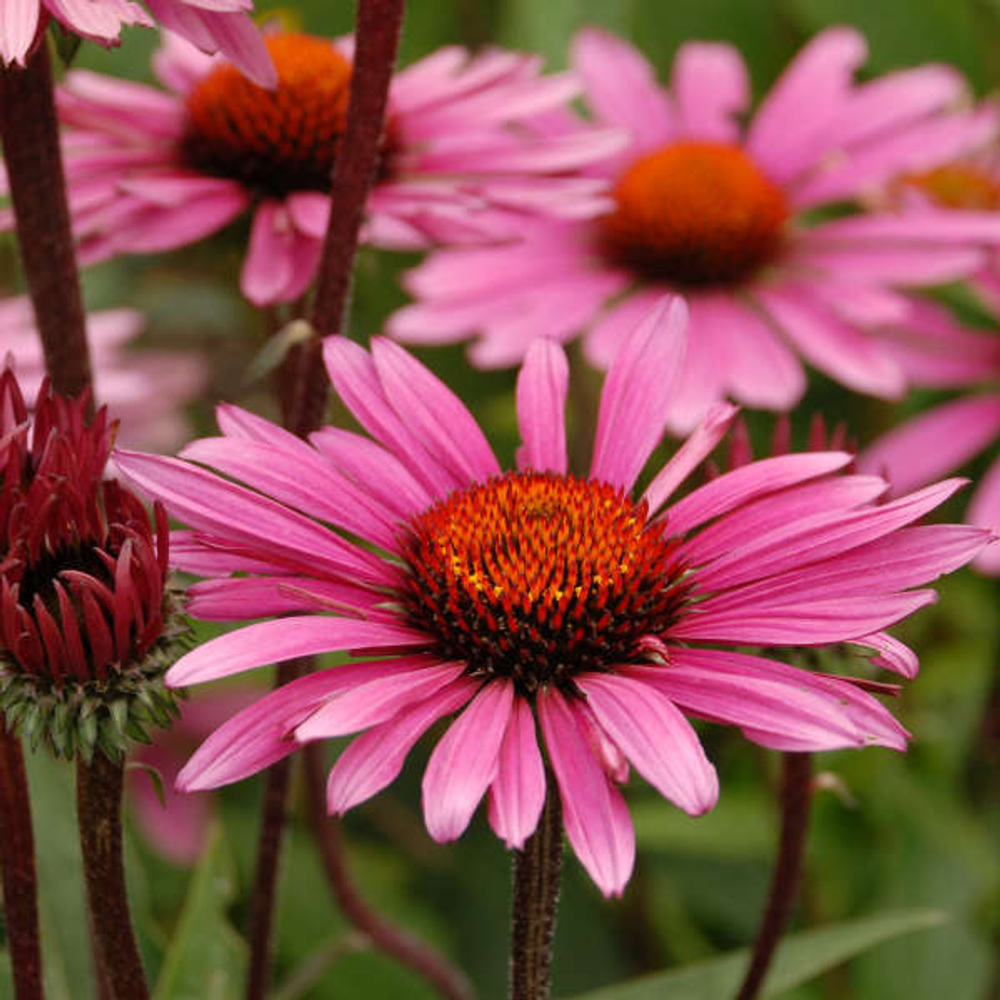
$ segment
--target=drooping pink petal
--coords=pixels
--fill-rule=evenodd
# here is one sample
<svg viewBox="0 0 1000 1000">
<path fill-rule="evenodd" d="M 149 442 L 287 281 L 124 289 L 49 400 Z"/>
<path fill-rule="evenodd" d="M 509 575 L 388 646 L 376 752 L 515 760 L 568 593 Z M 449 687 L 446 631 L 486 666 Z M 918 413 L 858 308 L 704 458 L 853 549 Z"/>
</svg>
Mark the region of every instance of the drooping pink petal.
<svg viewBox="0 0 1000 1000">
<path fill-rule="evenodd" d="M 422 701 L 443 689 L 462 674 L 465 668 L 464 664 L 434 662 L 426 657 L 410 657 L 401 664 L 409 669 L 394 670 L 391 674 L 376 677 L 328 701 L 296 729 L 295 738 L 300 742 L 347 735 L 387 721 L 409 706 Z"/>
<path fill-rule="evenodd" d="M 758 742 L 765 733 L 773 740 L 795 740 L 795 749 L 824 750 L 877 744 L 904 751 L 908 734 L 876 699 L 849 682 L 815 674 L 759 657 L 732 652 L 672 647 L 668 665 L 624 667 L 626 674 L 663 693 L 678 705 L 697 716 L 751 730 Z"/>
<path fill-rule="evenodd" d="M 602 391 L 590 478 L 607 482 L 625 489 L 630 489 L 650 454 L 662 436 L 665 409 L 684 357 L 687 310 L 682 298 L 664 298 L 625 341 L 616 355 Z"/>
<path fill-rule="evenodd" d="M 516 393 L 518 420 L 523 444 L 518 454 L 518 467 L 565 474 L 567 466 L 565 427 L 565 406 L 568 388 L 569 370 L 565 354 L 560 346 L 548 339 L 540 338 L 529 348 L 518 376 Z"/>
<path fill-rule="evenodd" d="M 490 680 L 450 727 L 433 751 L 423 777 L 422 794 L 425 822 L 431 837 L 440 843 L 455 839 L 463 833 L 480 801 L 497 774 L 499 755 L 514 705 L 514 688 L 512 680 Z"/>
<path fill-rule="evenodd" d="M 530 706 L 523 698 L 515 697 L 507 729 L 499 752 L 496 776 L 491 784 L 488 814 L 491 827 L 510 849 L 520 850 L 536 827 L 544 805 L 546 790 L 545 769 L 536 738 L 534 716 Z"/>
<path fill-rule="evenodd" d="M 467 702 L 479 687 L 479 683 L 467 677 L 461 677 L 436 695 L 409 709 L 400 712 L 394 719 L 373 728 L 355 739 L 341 755 L 330 773 L 327 788 L 328 810 L 339 815 L 376 794 L 392 782 L 399 773 L 407 755 L 417 741 L 429 727 Z"/>
<path fill-rule="evenodd" d="M 177 786 L 182 792 L 213 788 L 240 780 L 265 768 L 296 750 L 298 746 L 292 735 L 296 724 L 330 696 L 394 668 L 380 663 L 358 663 L 343 665 L 312 673 L 292 681 L 265 695 L 233 716 L 211 734 L 191 758 L 178 776 Z"/>
<path fill-rule="evenodd" d="M 290 617 L 257 623 L 223 635 L 202 644 L 178 660 L 167 674 L 167 684 L 177 687 L 221 678 L 263 665 L 301 656 L 309 656 L 339 650 L 359 650 L 393 648 L 401 652 L 428 645 L 426 634 L 398 625 L 323 616 L 311 615 L 300 617 Z"/>
<path fill-rule="evenodd" d="M 575 853 L 600 890 L 607 896 L 620 895 L 631 874 L 634 863 L 635 843 L 631 821 L 621 796 L 593 755 L 565 698 L 553 687 L 539 692 L 537 703 L 538 714 L 549 756 L 559 787 L 566 831 Z"/>
<path fill-rule="evenodd" d="M 878 632 L 851 640 L 854 644 L 876 652 L 871 662 L 875 665 L 900 674 L 909 679 L 915 678 L 919 670 L 919 662 L 915 653 L 898 639 L 884 632 Z"/>
<path fill-rule="evenodd" d="M 658 691 L 629 676 L 610 674 L 580 674 L 576 680 L 598 722 L 622 750 L 643 777 L 673 803 L 691 815 L 700 815 L 713 807 L 718 797 L 718 781 L 715 770 L 706 757 L 697 736 L 685 718 L 667 698 L 659 696 Z"/>
</svg>

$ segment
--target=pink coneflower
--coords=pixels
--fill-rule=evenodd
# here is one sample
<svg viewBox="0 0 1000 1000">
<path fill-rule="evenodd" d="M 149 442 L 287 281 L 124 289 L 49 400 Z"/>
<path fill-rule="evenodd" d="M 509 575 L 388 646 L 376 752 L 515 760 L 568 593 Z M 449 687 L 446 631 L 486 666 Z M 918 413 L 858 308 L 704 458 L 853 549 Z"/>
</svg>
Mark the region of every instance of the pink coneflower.
<svg viewBox="0 0 1000 1000">
<path fill-rule="evenodd" d="M 107 46 L 118 45 L 121 26 L 137 24 L 152 28 L 157 24 L 176 32 L 207 53 L 221 52 L 251 78 L 263 86 L 274 86 L 274 69 L 251 15 L 254 0 L 145 0 L 145 7 L 129 0 L 5 0 L 0 7 L 0 59 L 3 63 L 24 65 L 28 55 L 43 39 L 43 32 L 50 18 L 54 18 L 68 31 Z"/>
<path fill-rule="evenodd" d="M 345 649 L 362 656 L 286 685 L 234 717 L 207 740 L 179 776 L 181 789 L 207 789 L 246 777 L 292 752 L 296 742 L 361 732 L 329 774 L 328 807 L 339 814 L 392 783 L 411 748 L 433 723 L 461 712 L 435 747 L 423 776 L 426 827 L 438 842 L 458 838 L 488 791 L 490 824 L 509 847 L 520 847 L 536 826 L 546 793 L 545 759 L 558 781 L 569 839 L 582 863 L 605 894 L 621 893 L 632 868 L 635 838 L 619 787 L 633 767 L 666 797 L 692 815 L 713 807 L 717 777 L 684 713 L 738 726 L 755 742 L 792 751 L 880 745 L 903 750 L 908 735 L 880 703 L 847 679 L 818 675 L 733 648 L 854 642 L 876 652 L 882 665 L 909 675 L 917 668 L 911 652 L 881 630 L 934 599 L 932 590 L 908 590 L 971 559 L 988 535 L 969 526 L 906 527 L 958 488 L 953 480 L 888 504 L 875 504 L 886 484 L 873 476 L 836 475 L 852 458 L 843 452 L 788 455 L 746 465 L 665 506 L 667 499 L 724 434 L 735 410 L 720 405 L 638 495 L 634 484 L 656 444 L 683 355 L 684 306 L 660 307 L 622 343 L 602 393 L 593 461 L 587 477 L 569 474 L 563 420 L 568 378 L 564 351 L 554 341 L 539 340 L 527 352 L 516 389 L 522 443 L 516 468 L 504 472 L 466 407 L 433 375 L 391 340 L 374 340 L 370 353 L 344 337 L 326 340 L 326 361 L 335 389 L 370 437 L 328 426 L 304 442 L 245 410 L 220 406 L 221 437 L 193 442 L 179 459 L 119 452 L 120 473 L 191 527 L 171 541 L 178 566 L 213 578 L 191 588 L 189 610 L 198 617 L 229 620 L 283 614 L 208 642 L 180 660 L 168 677 L 173 685 L 193 684 L 292 657 Z"/>
<path fill-rule="evenodd" d="M 182 413 L 183 406 L 197 396 L 205 386 L 207 373 L 204 361 L 190 352 L 147 350 L 136 352 L 125 349 L 140 334 L 144 326 L 142 314 L 135 310 L 123 308 L 96 312 L 89 314 L 87 332 L 92 357 L 96 397 L 108 406 L 111 417 L 121 423 L 116 440 L 119 445 L 158 451 L 172 450 L 190 437 L 190 428 Z M 30 400 L 34 398 L 45 376 L 45 364 L 29 298 L 0 299 L 0 363 L 10 353 L 24 396 Z"/>
<path fill-rule="evenodd" d="M 800 358 L 852 389 L 891 398 L 904 392 L 905 373 L 869 329 L 905 317 L 909 306 L 896 289 L 942 282 L 974 272 L 984 261 L 983 245 L 1000 237 L 1000 217 L 979 211 L 927 212 L 918 221 L 889 212 L 844 215 L 844 209 L 870 189 L 903 171 L 927 169 L 985 143 L 997 132 L 993 110 L 957 110 L 966 89 L 957 72 L 932 64 L 855 86 L 851 76 L 865 57 L 864 39 L 844 27 L 825 30 L 801 51 L 743 127 L 739 119 L 751 103 L 747 73 L 739 53 L 728 44 L 683 44 L 675 58 L 669 89 L 657 84 L 652 67 L 632 46 L 599 30 L 584 30 L 575 39 L 573 56 L 594 120 L 629 130 L 631 145 L 587 170 L 612 184 L 615 208 L 587 221 L 532 221 L 522 227 L 522 238 L 492 248 L 443 250 L 409 273 L 405 286 L 419 301 L 395 314 L 388 329 L 408 342 L 440 343 L 482 334 L 471 350 L 472 361 L 484 367 L 510 365 L 520 359 L 539 328 L 561 341 L 588 329 L 583 349 L 591 362 L 606 368 L 626 334 L 664 291 L 683 292 L 691 310 L 691 341 L 684 370 L 670 404 L 669 427 L 688 432 L 713 402 L 727 395 L 752 406 L 783 410 L 799 400 L 806 383 Z M 547 117 L 544 126 L 555 131 L 567 124 Z"/>
<path fill-rule="evenodd" d="M 223 61 L 208 59 L 175 38 L 167 41 L 154 59 L 154 70 L 169 92 L 80 71 L 69 74 L 58 101 L 67 132 L 66 148 L 71 204 L 83 259 L 90 262 L 120 252 L 147 252 L 177 248 L 212 233 L 250 211 L 253 221 L 240 285 L 249 299 L 263 305 L 301 296 L 315 274 L 330 211 L 330 175 L 345 126 L 351 75 L 351 44 L 298 34 L 271 34 L 266 40 L 280 79 L 273 94 L 249 82 Z M 424 246 L 429 240 L 484 239 L 476 215 L 494 232 L 497 217 L 482 210 L 488 205 L 574 216 L 608 205 L 602 179 L 557 176 L 619 146 L 624 137 L 604 129 L 551 138 L 529 137 L 517 121 L 562 106 L 579 88 L 570 75 L 540 76 L 538 58 L 493 49 L 475 56 L 451 46 L 396 74 L 391 87 L 381 167 L 368 204 L 367 239 L 394 247 Z"/>
</svg>

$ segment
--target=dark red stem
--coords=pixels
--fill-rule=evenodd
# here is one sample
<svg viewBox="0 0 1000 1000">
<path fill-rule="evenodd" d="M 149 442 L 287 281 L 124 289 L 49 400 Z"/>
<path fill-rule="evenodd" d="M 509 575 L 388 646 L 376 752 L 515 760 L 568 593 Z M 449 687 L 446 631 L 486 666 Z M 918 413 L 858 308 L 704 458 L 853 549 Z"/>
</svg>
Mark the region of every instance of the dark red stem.
<svg viewBox="0 0 1000 1000">
<path fill-rule="evenodd" d="M 746 977 L 735 1000 L 756 1000 L 778 944 L 788 924 L 798 893 L 809 821 L 812 791 L 812 767 L 810 753 L 787 753 L 782 756 L 783 770 L 781 794 L 782 814 L 778 852 L 768 900 L 758 932 Z"/>
<path fill-rule="evenodd" d="M 95 965 L 106 977 L 107 994 L 114 1000 L 148 1000 L 149 994 L 140 956 L 132 928 L 127 897 L 122 848 L 121 804 L 123 785 L 123 761 L 114 762 L 97 751 L 89 764 L 80 756 L 77 761 L 77 808 L 91 930 L 96 952 Z"/>
<path fill-rule="evenodd" d="M 332 208 L 324 243 L 310 319 L 315 335 L 311 340 L 290 350 L 281 378 L 287 387 L 284 425 L 300 433 L 299 428 L 313 429 L 321 423 L 326 407 L 328 387 L 320 340 L 344 331 L 358 237 L 367 199 L 376 175 L 384 135 L 385 113 L 406 0 L 358 0 L 350 100 L 344 137 L 333 170 L 331 185 Z"/>
<path fill-rule="evenodd" d="M 267 772 L 261 818 L 249 927 L 250 958 L 246 994 L 247 1000 L 262 1000 L 268 994 L 271 959 L 271 942 L 277 881 L 286 817 L 286 807 L 294 757 L 288 757 L 272 765 Z M 275 690 L 300 676 L 308 668 L 308 661 L 298 659 L 279 664 L 274 686 Z"/>
<path fill-rule="evenodd" d="M 44 995 L 37 901 L 37 887 L 30 802 L 20 741 L 7 731 L 5 719 L 0 714 L 0 846 L 0 874 L 2 878 L 4 914 L 8 947 L 12 965 L 16 1000 L 42 1000 Z"/>
<path fill-rule="evenodd" d="M 511 929 L 510 1000 L 547 1000 L 551 991 L 551 964 L 563 855 L 562 809 L 558 791 L 550 773 L 545 807 L 536 830 L 526 842 L 523 849 L 515 853 Z"/>
<path fill-rule="evenodd" d="M 471 1000 L 473 993 L 465 976 L 438 953 L 403 930 L 393 925 L 369 907 L 359 893 L 347 869 L 344 857 L 339 819 L 327 815 L 324 775 L 325 771 L 319 744 L 309 744 L 303 749 L 308 817 L 320 854 L 330 888 L 341 911 L 347 920 L 377 948 L 418 974 L 448 1000 Z"/>
<path fill-rule="evenodd" d="M 46 366 L 56 393 L 75 398 L 92 382 L 84 312 L 67 199 L 54 98 L 52 71 L 47 41 L 43 38 L 23 69 L 16 66 L 0 67 L 0 133 L 16 222 L 21 257 L 42 343 Z"/>
</svg>

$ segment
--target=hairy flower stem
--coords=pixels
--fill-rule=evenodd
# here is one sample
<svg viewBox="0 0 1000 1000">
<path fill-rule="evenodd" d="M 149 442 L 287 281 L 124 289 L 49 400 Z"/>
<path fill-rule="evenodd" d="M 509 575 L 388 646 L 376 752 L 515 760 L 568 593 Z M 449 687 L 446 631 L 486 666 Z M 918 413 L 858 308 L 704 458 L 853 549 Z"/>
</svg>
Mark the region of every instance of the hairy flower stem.
<svg viewBox="0 0 1000 1000">
<path fill-rule="evenodd" d="M 76 398 L 92 381 L 83 305 L 68 206 L 54 97 L 51 62 L 47 43 L 44 37 L 22 70 L 16 66 L 0 67 L 0 134 L 15 216 L 22 262 L 44 351 L 46 367 L 56 393 Z"/>
<path fill-rule="evenodd" d="M 0 845 L 0 875 L 2 879 L 4 920 L 13 973 L 16 1000 L 40 1000 L 44 997 L 37 900 L 37 887 L 30 803 L 20 741 L 7 731 L 5 718 L 0 714 Z"/>
<path fill-rule="evenodd" d="M 122 850 L 121 804 L 125 761 L 113 762 L 98 750 L 89 764 L 80 756 L 77 761 L 77 808 L 91 929 L 96 951 L 95 965 L 105 976 L 106 994 L 114 1000 L 148 1000 L 149 993 L 129 914 Z"/>
<path fill-rule="evenodd" d="M 289 392 L 290 405 L 284 409 L 286 427 L 293 429 L 318 426 L 325 412 L 328 384 L 320 341 L 325 337 L 344 332 L 358 236 L 368 196 L 375 178 L 384 135 L 385 114 L 406 0 L 358 0 L 351 88 L 345 132 L 333 170 L 331 185 L 332 208 L 324 243 L 310 319 L 315 335 L 311 340 L 290 350 L 281 381 L 293 384 Z"/>
<path fill-rule="evenodd" d="M 327 815 L 324 774 L 325 770 L 319 745 L 314 743 L 303 749 L 308 819 L 318 846 L 330 888 L 343 915 L 372 945 L 418 974 L 447 1000 L 471 1000 L 473 993 L 465 976 L 441 955 L 403 930 L 393 925 L 368 906 L 359 893 L 347 869 L 343 853 L 339 819 Z"/>
<path fill-rule="evenodd" d="M 548 1000 L 551 988 L 551 963 L 563 854 L 562 812 L 559 794 L 552 776 L 549 772 L 546 801 L 538 826 L 521 851 L 516 852 L 514 862 L 511 935 L 510 1000 Z"/>
<path fill-rule="evenodd" d="M 246 993 L 247 1000 L 262 1000 L 268 993 L 275 897 L 282 842 L 284 835 L 288 794 L 294 757 L 288 757 L 270 766 L 267 772 L 259 833 L 254 885 L 251 899 L 249 932 L 250 956 Z M 275 681 L 276 689 L 301 676 L 308 668 L 308 660 L 296 659 L 279 664 Z"/>
<path fill-rule="evenodd" d="M 754 1000 L 758 995 L 781 937 L 787 927 L 798 892 L 810 813 L 812 773 L 811 755 L 807 753 L 787 753 L 782 756 L 783 769 L 781 795 L 782 815 L 778 854 L 772 878 L 769 897 L 754 946 L 749 969 L 735 1000 Z"/>
</svg>

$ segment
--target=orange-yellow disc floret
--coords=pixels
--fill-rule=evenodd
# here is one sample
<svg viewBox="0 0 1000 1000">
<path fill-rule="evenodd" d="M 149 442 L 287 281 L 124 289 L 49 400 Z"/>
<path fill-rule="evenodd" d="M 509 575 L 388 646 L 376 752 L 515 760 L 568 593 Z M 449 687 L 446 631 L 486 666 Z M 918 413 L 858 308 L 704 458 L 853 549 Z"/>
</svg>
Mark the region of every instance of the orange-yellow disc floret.
<svg viewBox="0 0 1000 1000">
<path fill-rule="evenodd" d="M 685 595 L 675 542 L 665 537 L 663 525 L 647 523 L 645 504 L 634 504 L 622 491 L 609 485 L 548 473 L 512 473 L 456 492 L 413 520 L 404 552 L 409 571 L 403 600 L 414 623 L 436 636 L 441 656 L 466 661 L 472 674 L 512 676 L 526 694 L 549 682 L 571 687 L 572 676 L 580 671 L 605 669 L 638 659 L 640 638 L 667 629 Z"/>
</svg>

